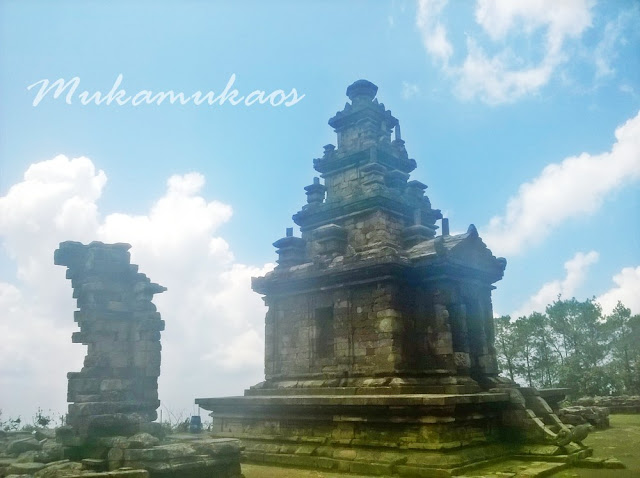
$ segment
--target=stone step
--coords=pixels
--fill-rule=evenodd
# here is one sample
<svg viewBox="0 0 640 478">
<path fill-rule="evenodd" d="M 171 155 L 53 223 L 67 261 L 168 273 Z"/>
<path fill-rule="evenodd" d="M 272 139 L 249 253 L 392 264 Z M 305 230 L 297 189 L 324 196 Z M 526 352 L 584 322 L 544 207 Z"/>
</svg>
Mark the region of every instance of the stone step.
<svg viewBox="0 0 640 478">
<path fill-rule="evenodd" d="M 508 477 L 519 478 L 540 478 L 550 476 L 571 466 L 567 463 L 540 461 L 530 461 L 510 459 L 501 461 L 488 463 L 482 466 L 475 465 L 471 467 L 452 470 L 452 474 L 460 478 L 471 477 L 500 478 Z"/>
</svg>

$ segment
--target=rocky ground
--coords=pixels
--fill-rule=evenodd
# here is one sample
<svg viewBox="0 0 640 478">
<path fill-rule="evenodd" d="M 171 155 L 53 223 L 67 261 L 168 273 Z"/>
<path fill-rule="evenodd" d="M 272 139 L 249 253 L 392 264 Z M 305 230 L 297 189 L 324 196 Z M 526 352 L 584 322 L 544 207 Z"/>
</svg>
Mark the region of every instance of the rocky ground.
<svg viewBox="0 0 640 478">
<path fill-rule="evenodd" d="M 236 478 L 240 476 L 239 454 L 240 446 L 236 439 L 213 439 L 204 434 L 170 434 L 162 440 L 147 433 L 139 433 L 130 437 L 97 438 L 91 450 L 95 457 L 74 461 L 65 458 L 70 449 L 65 449 L 56 438 L 53 430 L 38 429 L 33 432 L 14 431 L 10 432 L 0 431 L 0 478 L 148 478 L 152 476 L 162 476 L 166 478 L 190 478 L 208 476 L 219 478 Z"/>
<path fill-rule="evenodd" d="M 640 396 L 632 396 L 622 395 L 624 396 L 588 397 L 579 398 L 574 405 L 585 406 L 607 407 L 612 414 L 620 413 L 625 414 L 640 413 Z"/>
</svg>

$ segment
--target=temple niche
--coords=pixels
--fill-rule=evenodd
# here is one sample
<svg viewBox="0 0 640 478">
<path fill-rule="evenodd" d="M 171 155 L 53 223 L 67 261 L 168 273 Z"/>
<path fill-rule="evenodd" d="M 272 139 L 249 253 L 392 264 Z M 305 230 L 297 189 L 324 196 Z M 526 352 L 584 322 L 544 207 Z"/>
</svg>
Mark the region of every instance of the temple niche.
<svg viewBox="0 0 640 478">
<path fill-rule="evenodd" d="M 583 456 L 590 451 L 570 443 L 561 448 L 554 440 L 564 428 L 538 390 L 521 388 L 498 375 L 491 295 L 495 283 L 502 279 L 507 260 L 493 256 L 472 224 L 464 234 L 450 235 L 448 222 L 425 195 L 426 185 L 409 177 L 417 164 L 407 153 L 398 120 L 376 98 L 377 86 L 363 79 L 347 87 L 348 103 L 328 121 L 337 134 L 337 145 L 325 145 L 322 156 L 312 162 L 320 177 L 304 188 L 308 202 L 292 218 L 302 234 L 296 238 L 291 227 L 275 244 L 279 265 L 264 277 L 253 278 L 252 288 L 264 297 L 268 310 L 265 320 L 265 380 L 236 397 L 195 399 L 200 406 L 212 412 L 214 434 L 241 438 L 246 448 L 243 456 L 247 461 L 331 469 L 375 475 L 446 476 L 479 461 L 514 454 Z M 560 391 L 545 393 L 553 404 Z"/>
</svg>

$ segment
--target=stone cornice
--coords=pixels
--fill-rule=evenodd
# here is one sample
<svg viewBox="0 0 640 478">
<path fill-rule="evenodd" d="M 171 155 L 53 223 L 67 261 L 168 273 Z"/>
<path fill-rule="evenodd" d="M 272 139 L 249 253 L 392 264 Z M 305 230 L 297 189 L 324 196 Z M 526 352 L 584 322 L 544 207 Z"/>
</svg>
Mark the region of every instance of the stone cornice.
<svg viewBox="0 0 640 478">
<path fill-rule="evenodd" d="M 363 166 L 369 163 L 377 163 L 385 166 L 392 170 L 396 169 L 405 173 L 409 173 L 418 167 L 414 159 L 402 157 L 397 155 L 392 151 L 386 148 L 377 146 L 376 149 L 375 159 L 371 159 L 371 148 L 367 148 L 362 150 L 343 154 L 339 152 L 318 158 L 313 159 L 314 169 L 319 172 L 325 177 L 329 176 L 343 170 L 358 166 Z"/>
<path fill-rule="evenodd" d="M 409 222 L 413 221 L 414 213 L 417 206 L 413 204 L 409 204 L 399 193 L 396 194 L 390 193 L 387 195 L 379 195 L 361 198 L 346 202 L 325 203 L 317 205 L 315 208 L 302 210 L 292 216 L 293 221 L 300 226 L 302 232 L 327 224 L 335 222 L 350 216 L 366 213 L 376 209 L 381 209 L 398 215 L 404 218 Z M 442 217 L 439 210 L 433 210 L 433 221 Z"/>
</svg>

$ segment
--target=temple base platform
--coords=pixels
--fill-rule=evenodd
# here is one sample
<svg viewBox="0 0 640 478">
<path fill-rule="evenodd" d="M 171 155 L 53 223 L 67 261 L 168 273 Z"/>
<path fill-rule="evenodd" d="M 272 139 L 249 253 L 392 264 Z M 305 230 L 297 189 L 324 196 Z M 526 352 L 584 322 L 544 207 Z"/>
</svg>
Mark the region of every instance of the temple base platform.
<svg viewBox="0 0 640 478">
<path fill-rule="evenodd" d="M 568 463 L 591 456 L 592 450 L 577 443 L 556 444 L 558 434 L 563 426 L 535 389 L 510 389 L 471 393 L 408 393 L 412 389 L 380 386 L 354 389 L 339 387 L 292 389 L 251 389 L 243 397 L 207 398 L 196 399 L 197 405 L 211 412 L 213 422 L 211 432 L 214 436 L 239 438 L 244 446 L 242 462 L 314 469 L 370 475 L 392 475 L 421 477 L 462 475 L 471 470 L 502 461 L 515 459 L 533 462 Z"/>
</svg>

